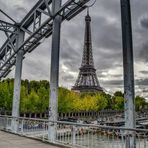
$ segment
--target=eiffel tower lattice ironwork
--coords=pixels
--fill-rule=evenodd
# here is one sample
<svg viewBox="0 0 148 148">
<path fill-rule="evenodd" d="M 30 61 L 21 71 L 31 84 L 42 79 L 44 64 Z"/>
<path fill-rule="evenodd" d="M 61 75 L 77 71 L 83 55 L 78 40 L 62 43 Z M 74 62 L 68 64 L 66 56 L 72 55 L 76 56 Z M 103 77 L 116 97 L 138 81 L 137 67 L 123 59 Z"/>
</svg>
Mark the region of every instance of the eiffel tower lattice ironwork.
<svg viewBox="0 0 148 148">
<path fill-rule="evenodd" d="M 103 89 L 100 85 L 96 74 L 96 69 L 94 67 L 93 55 L 92 51 L 92 47 L 91 30 L 91 18 L 89 14 L 89 9 L 85 18 L 85 31 L 84 44 L 84 48 L 83 53 L 82 62 L 79 73 L 78 77 L 75 84 L 72 88 L 72 90 L 80 92 L 90 92 L 103 91 Z"/>
</svg>

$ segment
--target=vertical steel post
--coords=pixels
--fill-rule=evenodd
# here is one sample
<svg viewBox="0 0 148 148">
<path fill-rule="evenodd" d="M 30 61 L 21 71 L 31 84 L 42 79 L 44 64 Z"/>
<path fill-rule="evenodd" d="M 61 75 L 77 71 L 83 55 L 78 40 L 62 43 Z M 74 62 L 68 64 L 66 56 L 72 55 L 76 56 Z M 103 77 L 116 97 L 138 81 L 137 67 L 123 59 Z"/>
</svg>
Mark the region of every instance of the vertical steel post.
<svg viewBox="0 0 148 148">
<path fill-rule="evenodd" d="M 23 55 L 24 54 L 22 50 L 21 50 L 17 53 L 16 60 L 16 65 L 15 74 L 14 89 L 13 100 L 12 115 L 14 117 L 12 121 L 11 127 L 12 131 L 16 133 L 18 129 L 18 124 L 19 124 L 17 120 L 17 119 L 19 116 L 20 99 L 20 95 L 21 83 L 22 65 Z M 16 50 L 20 47 L 24 40 L 24 32 L 19 29 L 18 30 L 18 34 L 16 42 Z"/>
<path fill-rule="evenodd" d="M 74 126 L 72 126 L 72 148 L 76 148 L 76 127 Z M 88 141 L 89 141 L 89 140 L 88 139 Z"/>
<path fill-rule="evenodd" d="M 49 120 L 56 121 L 57 121 L 58 111 L 58 90 L 59 72 L 59 62 L 60 44 L 60 39 L 61 21 L 61 16 L 56 16 L 53 21 L 53 26 L 52 43 L 51 59 L 51 63 L 50 80 L 50 97 L 49 114 Z M 56 124 L 54 123 L 49 123 L 48 134 L 48 139 L 52 142 L 54 142 L 56 138 Z M 61 0 L 52 0 L 52 13 L 53 15 L 60 9 L 61 5 Z"/>
<path fill-rule="evenodd" d="M 122 33 L 123 51 L 123 56 L 124 74 L 124 89 L 125 107 L 125 126 L 129 128 L 135 128 L 135 102 L 134 77 L 134 69 L 133 54 L 133 50 L 132 31 L 131 14 L 130 1 L 131 0 L 121 0 L 121 10 L 122 28 Z M 133 132 L 129 134 L 133 134 L 132 138 L 131 135 L 129 140 L 129 144 L 126 145 L 126 148 L 128 147 L 132 148 L 136 148 L 135 137 Z"/>
</svg>

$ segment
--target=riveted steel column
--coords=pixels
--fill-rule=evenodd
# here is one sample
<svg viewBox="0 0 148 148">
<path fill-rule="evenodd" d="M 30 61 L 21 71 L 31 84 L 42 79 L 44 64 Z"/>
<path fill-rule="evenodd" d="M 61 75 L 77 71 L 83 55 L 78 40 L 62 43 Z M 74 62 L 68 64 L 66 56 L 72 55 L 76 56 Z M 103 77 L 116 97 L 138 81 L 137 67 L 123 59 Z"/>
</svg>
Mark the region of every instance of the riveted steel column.
<svg viewBox="0 0 148 148">
<path fill-rule="evenodd" d="M 23 51 L 21 50 L 17 53 L 16 60 L 16 64 L 15 75 L 14 88 L 13 101 L 12 116 L 15 118 L 12 121 L 11 127 L 12 131 L 16 133 L 18 129 L 18 124 L 19 124 L 17 119 L 19 116 L 20 99 L 20 95 L 21 83 L 22 65 L 23 55 Z M 18 28 L 18 34 L 16 42 L 16 50 L 18 49 L 23 42 L 24 40 L 24 32 L 19 30 Z"/>
<path fill-rule="evenodd" d="M 51 63 L 50 80 L 50 98 L 49 115 L 49 120 L 56 121 L 57 121 L 58 111 L 58 92 L 59 70 L 59 62 L 60 44 L 60 38 L 61 22 L 61 18 L 60 16 L 56 16 L 53 21 L 53 27 L 52 44 L 51 59 Z M 49 141 L 54 142 L 56 137 L 56 124 L 54 123 L 49 123 L 48 133 L 48 137 Z M 52 14 L 54 14 L 60 9 L 61 5 L 61 0 L 52 0 Z"/>
<path fill-rule="evenodd" d="M 133 51 L 132 32 L 131 13 L 130 4 L 130 0 L 121 0 L 121 8 L 122 26 L 122 32 L 123 50 L 123 55 L 124 73 L 124 89 L 125 107 L 125 126 L 129 128 L 135 128 L 135 101 L 134 82 L 134 72 Z M 129 139 L 127 139 L 126 144 L 126 148 L 136 148 L 135 137 L 133 132 L 131 133 L 130 134 Z"/>
</svg>

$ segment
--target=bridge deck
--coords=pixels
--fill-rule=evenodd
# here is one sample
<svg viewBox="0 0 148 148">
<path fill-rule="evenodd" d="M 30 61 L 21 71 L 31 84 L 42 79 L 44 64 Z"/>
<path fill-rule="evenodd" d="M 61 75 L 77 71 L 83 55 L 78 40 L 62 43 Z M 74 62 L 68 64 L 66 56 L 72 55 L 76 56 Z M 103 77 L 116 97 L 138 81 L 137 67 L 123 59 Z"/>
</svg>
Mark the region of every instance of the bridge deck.
<svg viewBox="0 0 148 148">
<path fill-rule="evenodd" d="M 39 141 L 27 138 L 15 135 L 1 131 L 0 132 L 0 148 L 60 148 L 57 146 L 52 145 L 44 143 L 43 143 Z"/>
</svg>

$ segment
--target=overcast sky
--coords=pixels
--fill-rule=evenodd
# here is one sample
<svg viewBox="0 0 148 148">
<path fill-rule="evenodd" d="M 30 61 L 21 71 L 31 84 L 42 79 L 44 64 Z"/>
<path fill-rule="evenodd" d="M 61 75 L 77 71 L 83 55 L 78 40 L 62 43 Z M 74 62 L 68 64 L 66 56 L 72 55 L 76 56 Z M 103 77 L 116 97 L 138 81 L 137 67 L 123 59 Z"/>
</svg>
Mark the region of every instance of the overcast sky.
<svg viewBox="0 0 148 148">
<path fill-rule="evenodd" d="M 93 51 L 95 67 L 97 70 L 97 75 L 101 86 L 103 87 L 111 92 L 118 90 L 123 90 L 123 85 L 122 50 L 121 33 L 120 0 L 97 0 L 96 4 L 90 10 L 90 14 L 92 18 L 92 33 Z M 73 86 L 78 76 L 79 68 L 81 64 L 83 48 L 85 23 L 84 18 L 86 14 L 86 10 L 76 17 L 70 22 L 66 21 L 62 24 L 61 33 L 61 42 L 60 65 L 60 85 L 69 88 Z M 148 31 L 148 0 L 131 0 L 131 1 L 133 32 L 134 56 L 135 65 L 135 74 L 136 94 L 148 97 Z M 42 44 L 30 54 L 27 54 L 23 64 L 23 70 L 22 77 L 23 79 L 38 80 L 45 79 L 49 80 L 50 70 L 50 63 L 51 41 L 51 37 L 47 38 L 49 39 L 44 40 Z M 38 0 L 0 0 L 0 9 L 4 10 L 8 14 L 18 22 L 22 19 L 37 1 Z M 0 44 L 1 46 L 5 39 L 3 32 L 0 32 Z M 0 15 L 0 19 L 7 20 L 1 13 Z M 9 76 L 10 77 L 14 77 L 14 69 Z"/>
</svg>

